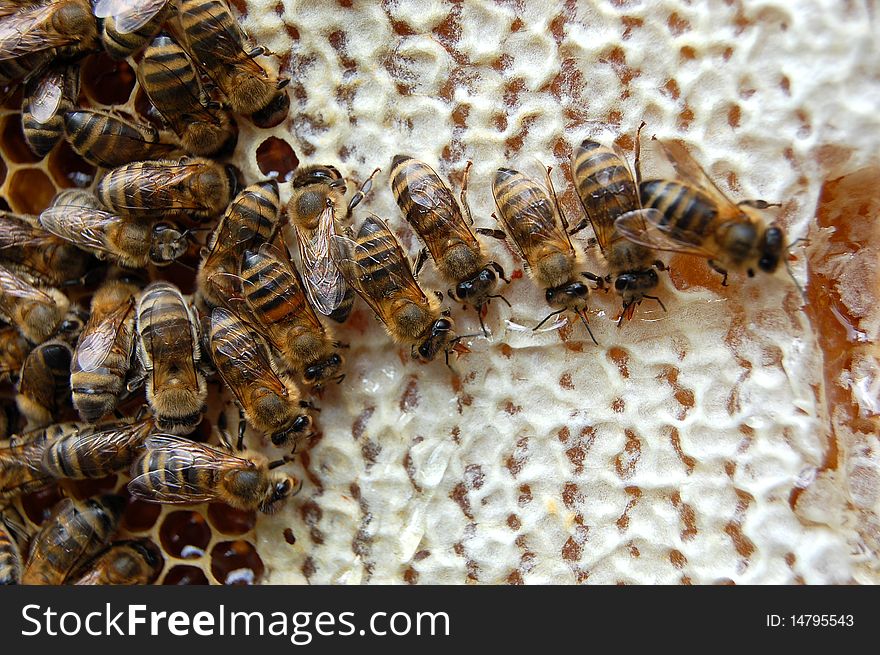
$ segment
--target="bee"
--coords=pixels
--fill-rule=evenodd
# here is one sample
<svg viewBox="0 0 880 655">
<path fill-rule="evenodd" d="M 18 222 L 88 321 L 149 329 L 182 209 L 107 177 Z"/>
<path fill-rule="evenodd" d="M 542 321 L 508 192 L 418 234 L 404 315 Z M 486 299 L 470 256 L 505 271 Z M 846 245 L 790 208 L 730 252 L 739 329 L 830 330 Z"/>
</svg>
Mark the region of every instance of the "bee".
<svg viewBox="0 0 880 655">
<path fill-rule="evenodd" d="M 60 501 L 34 537 L 22 576 L 22 584 L 61 585 L 85 561 L 91 558 L 109 542 L 115 532 L 126 502 L 124 498 L 112 494 L 81 501 L 65 498 Z"/>
<path fill-rule="evenodd" d="M 83 283 L 88 266 L 88 256 L 72 244 L 51 234 L 40 227 L 37 217 L 22 216 L 0 211 L 0 261 L 10 269 L 38 283 L 53 286 L 66 286 L 77 283 Z"/>
<path fill-rule="evenodd" d="M 664 271 L 665 265 L 658 260 L 653 250 L 628 240 L 616 226 L 615 220 L 633 211 L 631 219 L 641 220 L 657 210 L 643 209 L 639 197 L 638 186 L 623 153 L 587 138 L 573 151 L 571 158 L 571 168 L 578 197 L 595 234 L 599 246 L 611 272 L 607 278 L 598 280 L 601 286 L 610 281 L 613 274 L 615 292 L 622 297 L 623 306 L 618 323 L 632 318 L 636 307 L 645 298 L 656 300 L 665 309 L 658 296 L 648 295 L 660 282 L 654 267 Z M 569 233 L 574 234 L 587 224 L 585 220 Z"/>
<path fill-rule="evenodd" d="M 188 247 L 188 236 L 169 223 L 149 221 L 142 218 L 126 217 L 104 210 L 98 201 L 90 192 L 82 190 L 67 190 L 61 192 L 50 207 L 40 213 L 39 222 L 44 229 L 58 237 L 64 239 L 103 260 L 109 260 L 128 268 L 143 268 L 152 263 L 159 266 L 168 265 L 185 253 Z"/>
<path fill-rule="evenodd" d="M 26 358 L 32 347 L 14 326 L 0 325 L 0 383 L 9 382 L 17 382 L 22 367 Z"/>
<path fill-rule="evenodd" d="M 396 342 L 410 345 L 413 358 L 425 362 L 432 361 L 441 350 L 446 351 L 447 363 L 449 350 L 456 342 L 453 331 L 455 325 L 446 311 L 441 312 L 439 300 L 435 295 L 427 296 L 415 280 L 403 250 L 386 223 L 377 216 L 371 215 L 366 218 L 359 230 L 356 241 L 341 235 L 333 235 L 331 243 L 334 260 L 347 281 L 367 303 L 383 323 L 389 336 Z"/>
<path fill-rule="evenodd" d="M 76 345 L 70 371 L 70 382 L 73 404 L 83 421 L 92 423 L 114 410 L 125 389 L 125 379 L 130 367 L 134 341 L 135 299 L 141 290 L 137 285 L 122 279 L 106 281 L 96 292 L 91 301 L 91 315 Z"/>
<path fill-rule="evenodd" d="M 20 584 L 22 569 L 21 546 L 25 540 L 26 533 L 23 526 L 13 516 L 14 509 L 7 507 L 0 510 L 0 586 Z"/>
<path fill-rule="evenodd" d="M 337 268 L 330 254 L 330 243 L 332 235 L 336 233 L 337 222 L 343 218 L 342 209 L 345 203 L 346 182 L 334 166 L 316 165 L 301 168 L 291 181 L 291 197 L 287 206 L 289 221 L 295 232 L 304 274 L 305 288 L 312 306 L 320 313 L 340 323 L 344 323 L 350 315 L 354 301 L 354 294 Z M 377 169 L 366 181 L 348 204 L 344 218 L 348 219 L 356 207 L 370 190 Z"/>
<path fill-rule="evenodd" d="M 113 543 L 84 566 L 68 583 L 76 585 L 140 585 L 151 584 L 158 578 L 163 566 L 163 558 L 154 545 L 148 539 L 137 539 L 117 542 Z"/>
<path fill-rule="evenodd" d="M 270 362 L 269 352 L 264 343 L 239 316 L 224 307 L 215 307 L 211 313 L 209 341 L 213 362 L 220 376 L 235 396 L 248 424 L 270 437 L 271 441 L 278 446 L 293 443 L 298 436 L 302 436 L 311 425 L 311 418 L 301 411 L 299 391 L 292 380 L 275 372 Z"/>
<path fill-rule="evenodd" d="M 96 188 L 97 196 L 106 207 L 122 216 L 140 218 L 178 214 L 185 214 L 193 218 L 205 218 L 218 215 L 227 207 L 237 187 L 237 169 L 231 165 L 225 165 L 206 159 L 185 157 L 178 160 L 156 160 L 131 163 L 112 169 L 101 179 Z"/>
<path fill-rule="evenodd" d="M 711 268 L 723 276 L 722 285 L 726 285 L 729 270 L 743 270 L 752 278 L 756 269 L 768 273 L 776 272 L 786 246 L 785 235 L 780 227 L 774 224 L 767 225 L 753 210 L 773 206 L 763 201 L 745 201 L 735 204 L 724 195 L 707 174 L 693 159 L 681 143 L 663 140 L 657 141 L 663 154 L 673 166 L 679 179 L 675 181 L 659 179 L 640 181 L 639 190 L 643 206 L 657 210 L 644 216 L 621 216 L 615 225 L 628 239 L 646 247 L 706 258 Z"/>
<path fill-rule="evenodd" d="M 234 112 L 254 116 L 254 122 L 261 127 L 271 127 L 277 125 L 287 116 L 290 100 L 285 90 L 290 78 L 276 76 L 255 58 L 264 53 L 264 49 L 259 47 L 245 51 L 246 37 L 223 0 L 180 0 L 179 5 L 180 23 L 184 37 L 184 45 L 198 64 L 219 88 L 226 98 Z"/>
<path fill-rule="evenodd" d="M 266 180 L 247 187 L 238 194 L 229 206 L 209 238 L 208 245 L 197 274 L 197 286 L 201 299 L 210 306 L 224 305 L 237 292 L 236 283 L 242 255 L 247 249 L 256 249 L 262 244 L 272 240 L 278 228 L 280 209 L 279 189 L 276 180 Z"/>
<path fill-rule="evenodd" d="M 142 48 L 160 31 L 171 9 L 171 3 L 166 0 L 96 0 L 93 10 L 95 16 L 103 19 L 100 37 L 105 50 L 113 59 L 120 60 L 127 58 Z"/>
<path fill-rule="evenodd" d="M 147 286 L 140 298 L 137 308 L 137 353 L 146 383 L 147 399 L 160 429 L 178 434 L 189 434 L 195 429 L 205 408 L 207 389 L 204 377 L 198 367 L 200 352 L 196 318 L 177 287 L 167 282 L 157 281 Z"/>
<path fill-rule="evenodd" d="M 12 11 L 5 8 L 0 11 L 0 86 L 25 79 L 38 73 L 54 59 L 71 60 L 99 48 L 97 25 L 93 16 L 89 0 L 56 0 L 47 4 L 29 4 Z"/>
<path fill-rule="evenodd" d="M 53 68 L 40 77 L 32 78 L 26 86 L 21 115 L 23 136 L 31 151 L 41 159 L 47 155 L 64 134 L 64 114 L 74 107 L 79 95 L 80 79 L 78 66 L 68 66 L 63 68 Z"/>
<path fill-rule="evenodd" d="M 275 351 L 283 369 L 297 373 L 306 384 L 320 385 L 337 375 L 344 360 L 336 351 L 338 345 L 329 331 L 318 318 L 307 300 L 300 275 L 288 258 L 266 243 L 256 252 L 246 251 L 242 257 L 241 274 L 244 297 L 253 316 Z"/>
<path fill-rule="evenodd" d="M 409 156 L 397 155 L 392 162 L 391 185 L 394 196 L 407 221 L 426 245 L 419 254 L 414 273 L 417 278 L 429 252 L 443 278 L 456 287 L 447 292 L 454 301 L 472 305 L 477 311 L 484 335 L 487 329 L 483 323 L 482 308 L 493 298 L 505 299 L 499 294 L 494 294 L 499 278 L 509 281 L 500 265 L 486 258 L 478 241 L 466 223 L 462 211 L 466 214 L 469 223 L 474 224 L 466 197 L 470 163 L 465 170 L 459 205 L 454 198 L 450 189 L 430 166 Z"/>
<path fill-rule="evenodd" d="M 87 161 L 99 167 L 112 168 L 132 162 L 167 157 L 179 153 L 179 147 L 174 143 L 170 143 L 167 138 L 151 125 L 127 121 L 116 114 L 86 109 L 77 109 L 64 113 L 63 128 L 72 149 Z"/>
<path fill-rule="evenodd" d="M 101 478 L 112 474 L 127 471 L 143 450 L 144 443 L 154 428 L 152 418 L 72 431 L 54 440 L 42 451 L 42 467 L 44 472 L 57 479 L 77 479 Z"/>
<path fill-rule="evenodd" d="M 186 150 L 196 155 L 207 156 L 227 154 L 234 150 L 238 140 L 238 128 L 234 120 L 227 110 L 211 100 L 201 83 L 199 73 L 186 51 L 167 37 L 161 36 L 154 40 L 146 50 L 138 68 L 138 77 L 143 89 L 156 109 L 178 137 Z"/>
<path fill-rule="evenodd" d="M 592 339 L 596 343 L 588 324 L 585 313 L 590 292 L 589 285 L 577 279 L 580 256 L 567 234 L 568 223 L 561 211 L 547 170 L 547 183 L 553 195 L 553 200 L 539 184 L 520 172 L 507 168 L 499 168 L 493 181 L 493 193 L 498 215 L 493 215 L 502 225 L 509 239 L 516 247 L 531 277 L 544 288 L 546 301 L 554 310 L 533 329 L 537 329 L 550 318 L 570 310 L 580 317 Z M 479 233 L 497 235 L 491 231 L 478 230 Z"/>
<path fill-rule="evenodd" d="M 47 287 L 39 288 L 32 285 L 0 264 L 0 319 L 14 325 L 25 338 L 32 343 L 38 344 L 50 338 L 57 330 L 64 320 L 70 306 L 68 298 L 55 288 Z"/>
<path fill-rule="evenodd" d="M 11 439 L 8 447 L 0 449 L 0 501 L 35 491 L 51 484 L 55 480 L 42 469 L 42 458 L 45 448 L 63 435 L 78 431 L 86 426 L 78 423 L 61 423 L 24 433 Z"/>
<path fill-rule="evenodd" d="M 70 402 L 70 373 L 72 354 L 70 346 L 62 341 L 53 339 L 38 346 L 29 353 L 22 368 L 16 398 L 16 403 L 20 413 L 28 420 L 28 429 L 35 429 L 47 426 L 60 418 L 60 414 Z"/>
<path fill-rule="evenodd" d="M 133 465 L 128 489 L 133 496 L 148 501 L 169 504 L 193 504 L 207 502 L 222 502 L 240 510 L 258 510 L 267 514 L 276 512 L 287 498 L 299 490 L 300 483 L 294 476 L 273 470 L 293 460 L 291 454 L 271 463 L 262 453 L 240 449 L 234 454 L 230 447 L 220 449 L 171 435 L 153 435 L 146 440 L 146 451 Z"/>
</svg>

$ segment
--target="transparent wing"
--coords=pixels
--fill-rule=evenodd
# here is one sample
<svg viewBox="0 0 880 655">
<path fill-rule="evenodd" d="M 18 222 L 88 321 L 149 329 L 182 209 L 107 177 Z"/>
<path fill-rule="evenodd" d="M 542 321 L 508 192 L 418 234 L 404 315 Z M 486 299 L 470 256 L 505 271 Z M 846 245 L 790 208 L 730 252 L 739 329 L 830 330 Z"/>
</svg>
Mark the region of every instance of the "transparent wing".
<svg viewBox="0 0 880 655">
<path fill-rule="evenodd" d="M 297 223 L 293 224 L 295 230 L 304 273 L 305 288 L 313 307 L 323 315 L 329 315 L 343 302 L 347 289 L 345 280 L 330 255 L 330 241 L 335 232 L 334 212 L 332 207 L 327 207 L 322 214 L 314 231 L 310 232 L 301 228 Z"/>
<path fill-rule="evenodd" d="M 42 291 L 26 282 L 4 267 L 0 265 L 0 295 L 5 295 L 47 305 L 54 305 L 55 303 L 52 298 Z"/>
<path fill-rule="evenodd" d="M 235 313 L 227 308 L 217 307 L 212 310 L 211 317 L 210 342 L 215 359 L 218 353 L 227 357 L 235 368 L 237 374 L 247 381 L 256 381 L 280 395 L 286 394 L 286 389 L 274 373 L 265 347 L 257 338 L 246 323 Z M 239 385 L 231 384 L 227 381 L 228 385 L 237 396 L 240 392 Z M 223 375 L 223 367 L 218 365 L 219 372 Z"/>
<path fill-rule="evenodd" d="M 96 0 L 93 10 L 94 15 L 100 18 L 112 17 L 116 20 L 116 30 L 123 34 L 134 32 L 146 24 L 163 9 L 168 0 Z"/>
<path fill-rule="evenodd" d="M 0 22 L 0 61 L 15 58 L 32 53 L 71 43 L 77 40 L 75 36 L 61 34 L 57 32 L 46 29 L 46 23 L 56 9 L 51 3 L 43 6 L 30 7 L 4 16 Z"/>
<path fill-rule="evenodd" d="M 721 258 L 722 254 L 718 251 L 713 251 L 705 247 L 695 235 L 693 241 L 684 240 L 688 233 L 676 232 L 675 238 L 661 222 L 663 215 L 658 209 L 641 209 L 624 214 L 615 221 L 615 228 L 624 236 L 631 241 L 649 248 L 702 257 L 709 259 Z"/>
<path fill-rule="evenodd" d="M 269 260 L 272 266 L 278 266 L 281 270 L 282 279 L 289 285 L 282 293 L 291 304 L 295 304 L 295 296 L 307 294 L 305 282 L 294 264 L 290 261 L 289 257 L 273 244 L 267 243 L 261 246 L 258 252 L 259 256 Z M 316 315 L 312 306 L 307 301 L 297 316 L 298 320 L 306 321 L 317 331 L 323 332 L 325 328 Z M 261 274 L 255 282 L 242 281 L 250 287 L 261 287 L 267 279 Z M 327 257 L 332 261 L 328 245 L 328 252 Z M 344 285 L 346 284 L 339 273 L 340 277 Z M 267 273 L 267 268 L 262 270 Z"/>
<path fill-rule="evenodd" d="M 107 229 L 113 224 L 122 220 L 119 216 L 103 210 L 79 203 L 73 199 L 69 200 L 61 200 L 60 203 L 49 207 L 40 214 L 39 221 L 41 226 L 49 232 L 82 248 L 100 253 L 113 254 L 106 244 Z"/>
<path fill-rule="evenodd" d="M 129 298 L 107 314 L 103 321 L 90 331 L 84 332 L 81 340 L 77 345 L 75 354 L 77 365 L 82 371 L 92 371 L 102 366 L 107 356 L 115 343 L 120 330 L 129 314 L 134 310 L 134 298 Z"/>
<path fill-rule="evenodd" d="M 153 426 L 152 419 L 148 419 L 137 423 L 126 424 L 91 430 L 86 430 L 54 442 L 46 450 L 43 457 L 43 462 L 51 457 L 50 453 L 65 447 L 65 442 L 76 440 L 76 451 L 78 458 L 78 464 L 81 474 L 100 474 L 108 469 L 108 465 L 118 462 L 120 451 L 128 451 L 146 438 Z"/>
<path fill-rule="evenodd" d="M 265 74 L 260 66 L 246 55 L 245 46 L 246 38 L 234 16 L 223 17 L 223 13 L 229 11 L 223 2 L 216 2 L 211 4 L 211 10 L 206 18 L 202 12 L 201 29 L 212 32 L 212 38 L 205 41 L 199 41 L 196 48 L 192 49 L 193 57 L 207 70 L 218 70 L 217 61 L 244 68 L 261 77 Z M 207 44 L 211 47 L 200 47 Z M 204 8 L 199 6 L 200 12 Z"/>
<path fill-rule="evenodd" d="M 455 199 L 449 189 L 434 172 L 433 176 L 424 175 L 418 177 L 407 174 L 407 180 L 406 191 L 415 205 L 425 213 L 431 213 L 430 221 L 436 225 L 432 231 L 433 242 L 426 239 L 426 244 L 432 252 L 442 253 L 447 246 L 448 242 L 455 238 L 466 243 L 473 245 L 477 244 L 476 238 L 470 230 Z"/>
<path fill-rule="evenodd" d="M 674 168 L 679 180 L 699 188 L 712 198 L 720 207 L 727 206 L 732 207 L 734 211 L 739 212 L 735 205 L 718 187 L 702 167 L 696 162 L 682 143 L 678 141 L 657 139 L 656 142 L 659 146 L 662 154 Z"/>
<path fill-rule="evenodd" d="M 11 218 L 4 217 L 0 211 L 0 250 L 11 248 L 32 248 L 47 247 L 58 243 L 56 237 L 45 231 Z"/>
<path fill-rule="evenodd" d="M 202 166 L 199 162 L 184 162 L 172 164 L 160 164 L 139 168 L 128 167 L 121 171 L 117 170 L 113 181 L 123 187 L 136 186 L 139 190 L 139 196 L 144 204 L 137 206 L 119 204 L 118 208 L 143 211 L 143 206 L 157 207 L 167 204 L 170 206 L 172 199 L 181 211 L 203 209 L 196 204 L 188 205 L 180 205 L 181 195 L 175 192 L 175 187 L 184 184 L 194 175 L 199 173 Z"/>
<path fill-rule="evenodd" d="M 198 383 L 195 363 L 192 358 L 195 346 L 193 332 L 192 317 L 182 296 L 177 292 L 176 301 L 183 305 L 183 309 L 190 322 L 189 328 L 182 334 L 177 330 L 164 330 L 154 329 L 150 330 L 150 351 L 152 355 L 153 367 L 152 372 L 153 388 L 163 388 L 166 383 L 166 378 L 179 376 L 182 380 L 182 384 L 194 389 L 198 387 Z M 157 306 L 161 303 L 154 303 L 149 309 L 150 315 L 145 324 L 154 326 L 159 323 L 154 320 L 153 313 L 157 311 Z M 189 353 L 189 362 L 181 367 L 179 360 L 181 353 Z"/>
<path fill-rule="evenodd" d="M 60 105 L 64 89 L 64 71 L 57 70 L 51 70 L 42 77 L 36 86 L 30 100 L 30 113 L 36 122 L 43 124 L 49 121 L 56 113 Z"/>
</svg>

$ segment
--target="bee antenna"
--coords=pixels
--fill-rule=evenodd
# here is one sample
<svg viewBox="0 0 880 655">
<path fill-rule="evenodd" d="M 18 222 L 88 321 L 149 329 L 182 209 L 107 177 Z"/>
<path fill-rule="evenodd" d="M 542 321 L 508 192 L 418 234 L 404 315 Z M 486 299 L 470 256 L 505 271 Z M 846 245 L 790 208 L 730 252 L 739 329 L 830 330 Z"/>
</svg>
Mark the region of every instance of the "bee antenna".
<svg viewBox="0 0 880 655">
<path fill-rule="evenodd" d="M 656 296 L 644 295 L 643 298 L 647 298 L 656 301 L 664 312 L 668 312 L 664 304 L 660 298 Z"/>
<path fill-rule="evenodd" d="M 801 286 L 795 276 L 793 270 L 790 265 L 787 259 L 783 259 L 784 264 L 787 271 L 798 291 L 802 299 L 803 304 L 807 305 L 807 299 L 805 294 L 805 290 Z"/>
<path fill-rule="evenodd" d="M 537 325 L 531 330 L 536 331 L 551 318 L 560 314 L 566 311 L 565 308 L 556 311 L 549 314 Z"/>
<path fill-rule="evenodd" d="M 511 304 L 503 295 L 499 294 L 496 294 L 487 296 L 489 298 L 498 298 L 502 300 L 509 308 L 513 308 Z"/>
<path fill-rule="evenodd" d="M 599 345 L 594 336 L 590 328 L 583 311 L 578 311 L 580 312 L 576 312 L 581 319 L 587 330 L 594 344 L 598 346 Z"/>
</svg>

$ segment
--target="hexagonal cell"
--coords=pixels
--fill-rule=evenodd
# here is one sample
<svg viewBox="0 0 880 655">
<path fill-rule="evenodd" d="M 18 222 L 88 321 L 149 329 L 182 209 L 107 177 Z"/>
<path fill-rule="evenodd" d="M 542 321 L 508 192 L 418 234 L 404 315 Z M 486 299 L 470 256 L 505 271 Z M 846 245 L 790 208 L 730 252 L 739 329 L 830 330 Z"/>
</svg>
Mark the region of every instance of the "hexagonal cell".
<svg viewBox="0 0 880 655">
<path fill-rule="evenodd" d="M 290 180 L 299 163 L 298 157 L 292 147 L 285 141 L 271 135 L 261 143 L 256 151 L 256 161 L 261 172 L 266 176 L 286 182 Z"/>
<path fill-rule="evenodd" d="M 40 524 L 50 515 L 53 508 L 63 497 L 57 485 L 53 485 L 27 495 L 23 497 L 21 501 L 22 507 L 28 519 L 36 525 Z"/>
<path fill-rule="evenodd" d="M 239 535 L 246 534 L 254 528 L 256 521 L 256 512 L 239 510 L 224 504 L 215 503 L 208 506 L 208 517 L 212 526 L 223 534 L 232 535 Z"/>
<path fill-rule="evenodd" d="M 182 565 L 177 565 L 168 571 L 162 582 L 163 585 L 205 585 L 209 584 L 209 580 L 205 574 L 201 569 L 194 566 Z"/>
<path fill-rule="evenodd" d="M 264 572 L 264 564 L 251 543 L 243 540 L 217 543 L 211 552 L 211 571 L 219 583 L 227 585 L 252 585 L 260 581 Z"/>
<path fill-rule="evenodd" d="M 35 163 L 41 160 L 30 149 L 23 135 L 20 114 L 9 114 L 3 119 L 2 128 L 0 131 L 0 144 L 2 144 L 2 151 L 5 158 L 14 163 Z"/>
<path fill-rule="evenodd" d="M 164 551 L 174 557 L 184 559 L 196 559 L 203 555 L 211 539 L 211 530 L 204 516 L 194 511 L 176 511 L 167 515 L 162 521 L 159 534 L 162 547 Z"/>
<path fill-rule="evenodd" d="M 54 180 L 59 186 L 84 188 L 90 185 L 94 179 L 96 168 L 81 158 L 70 146 L 66 141 L 62 141 L 49 155 L 48 167 Z"/>
<path fill-rule="evenodd" d="M 89 57 L 83 62 L 81 71 L 82 87 L 88 97 L 99 104 L 110 105 L 126 104 L 134 87 L 136 79 L 134 71 L 126 61 L 114 61 L 104 53 L 98 53 Z"/>
<path fill-rule="evenodd" d="M 13 210 L 19 213 L 30 214 L 38 214 L 49 205 L 56 192 L 55 188 L 51 181 L 42 170 L 34 168 L 16 170 L 10 178 L 8 197 Z"/>
<path fill-rule="evenodd" d="M 133 532 L 145 532 L 149 530 L 153 527 L 162 511 L 162 505 L 155 503 L 151 503 L 135 499 L 129 502 L 122 519 L 122 526 L 127 530 Z"/>
</svg>

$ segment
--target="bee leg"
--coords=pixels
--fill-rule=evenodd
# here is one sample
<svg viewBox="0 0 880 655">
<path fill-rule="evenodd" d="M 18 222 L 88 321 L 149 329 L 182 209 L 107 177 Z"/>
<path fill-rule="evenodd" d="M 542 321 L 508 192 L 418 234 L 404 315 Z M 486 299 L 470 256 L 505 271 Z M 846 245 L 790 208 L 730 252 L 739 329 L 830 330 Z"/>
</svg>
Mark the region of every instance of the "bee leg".
<svg viewBox="0 0 880 655">
<path fill-rule="evenodd" d="M 291 462 L 295 460 L 295 455 L 291 454 L 286 454 L 281 459 L 268 463 L 268 469 L 271 470 L 277 468 Z M 302 484 L 300 481 L 300 488 Z"/>
<path fill-rule="evenodd" d="M 341 384 L 347 375 L 344 373 L 342 374 L 341 374 L 335 378 L 334 379 L 337 384 Z"/>
<path fill-rule="evenodd" d="M 496 262 L 491 261 L 486 265 L 493 269 L 498 274 L 499 278 L 503 280 L 508 284 L 512 281 L 507 277 L 503 268 Z"/>
<path fill-rule="evenodd" d="M 141 369 L 141 370 L 130 379 L 126 386 L 127 392 L 132 393 L 143 385 L 146 377 L 146 372 Z"/>
<path fill-rule="evenodd" d="M 484 323 L 483 310 L 484 304 L 479 306 L 475 307 L 482 332 L 484 337 L 488 339 L 490 334 Z"/>
<path fill-rule="evenodd" d="M 568 235 L 572 236 L 576 234 L 586 228 L 589 224 L 588 218 L 583 218 L 579 223 L 569 230 Z"/>
<path fill-rule="evenodd" d="M 506 234 L 502 230 L 494 229 L 480 228 L 476 228 L 476 233 L 482 235 L 491 237 L 502 241 L 506 241 Z"/>
<path fill-rule="evenodd" d="M 244 441 L 245 433 L 247 426 L 244 414 L 243 409 L 239 408 L 238 436 L 236 446 L 236 450 L 240 451 L 244 450 Z"/>
<path fill-rule="evenodd" d="M 607 291 L 608 289 L 606 286 L 607 279 L 597 275 L 590 272 L 582 272 L 581 275 L 587 279 L 597 284 L 596 289 L 603 289 Z"/>
<path fill-rule="evenodd" d="M 334 341 L 332 345 L 333 345 L 334 348 L 339 349 L 346 349 L 350 348 L 350 344 L 339 341 Z"/>
<path fill-rule="evenodd" d="M 533 329 L 533 331 L 536 331 L 545 323 L 551 318 L 560 314 L 561 314 L 567 310 L 564 308 L 557 311 L 553 312 L 549 314 L 537 325 Z"/>
<path fill-rule="evenodd" d="M 653 262 L 653 266 L 659 270 L 662 271 L 668 270 L 668 268 L 665 264 L 665 263 L 658 259 Z"/>
<path fill-rule="evenodd" d="M 305 401 L 301 400 L 299 403 L 299 407 L 309 409 L 316 412 L 320 412 L 322 410 L 309 401 Z"/>
<path fill-rule="evenodd" d="M 372 187 L 372 181 L 375 175 L 382 169 L 376 168 L 354 195 L 350 201 L 347 208 L 346 219 L 350 218 L 354 209 L 365 197 Z"/>
<path fill-rule="evenodd" d="M 413 265 L 413 276 L 417 279 L 424 264 L 427 259 L 428 255 L 428 251 L 426 247 L 423 247 L 419 252 L 417 256 L 416 260 Z"/>
<path fill-rule="evenodd" d="M 770 203 L 766 201 L 758 199 L 752 199 L 748 200 L 744 200 L 737 203 L 737 206 L 745 206 L 763 210 L 773 207 L 781 207 L 783 203 Z"/>
<path fill-rule="evenodd" d="M 263 55 L 266 51 L 265 47 L 260 46 L 256 46 L 246 54 L 250 58 L 254 58 Z"/>
<path fill-rule="evenodd" d="M 498 298 L 502 300 L 508 307 L 512 308 L 511 304 L 503 295 L 499 294 L 493 294 L 495 295 L 490 295 L 486 297 L 489 298 Z"/>
<path fill-rule="evenodd" d="M 656 296 L 644 295 L 643 298 L 651 299 L 656 301 L 664 312 L 667 312 L 667 309 L 664 304 L 660 298 Z"/>
<path fill-rule="evenodd" d="M 641 132 L 642 128 L 647 124 L 642 120 L 637 130 L 636 138 L 634 146 L 635 172 L 635 181 L 637 190 L 642 180 L 640 153 Z"/>
<path fill-rule="evenodd" d="M 463 177 L 460 196 L 461 205 L 469 221 L 470 225 L 474 225 L 474 222 L 469 204 L 467 200 L 467 194 L 470 170 L 472 165 L 472 161 L 468 161 L 466 165 Z"/>
<path fill-rule="evenodd" d="M 723 276 L 722 282 L 722 286 L 727 286 L 728 272 L 713 260 L 708 260 L 709 266 L 715 271 Z"/>
</svg>

